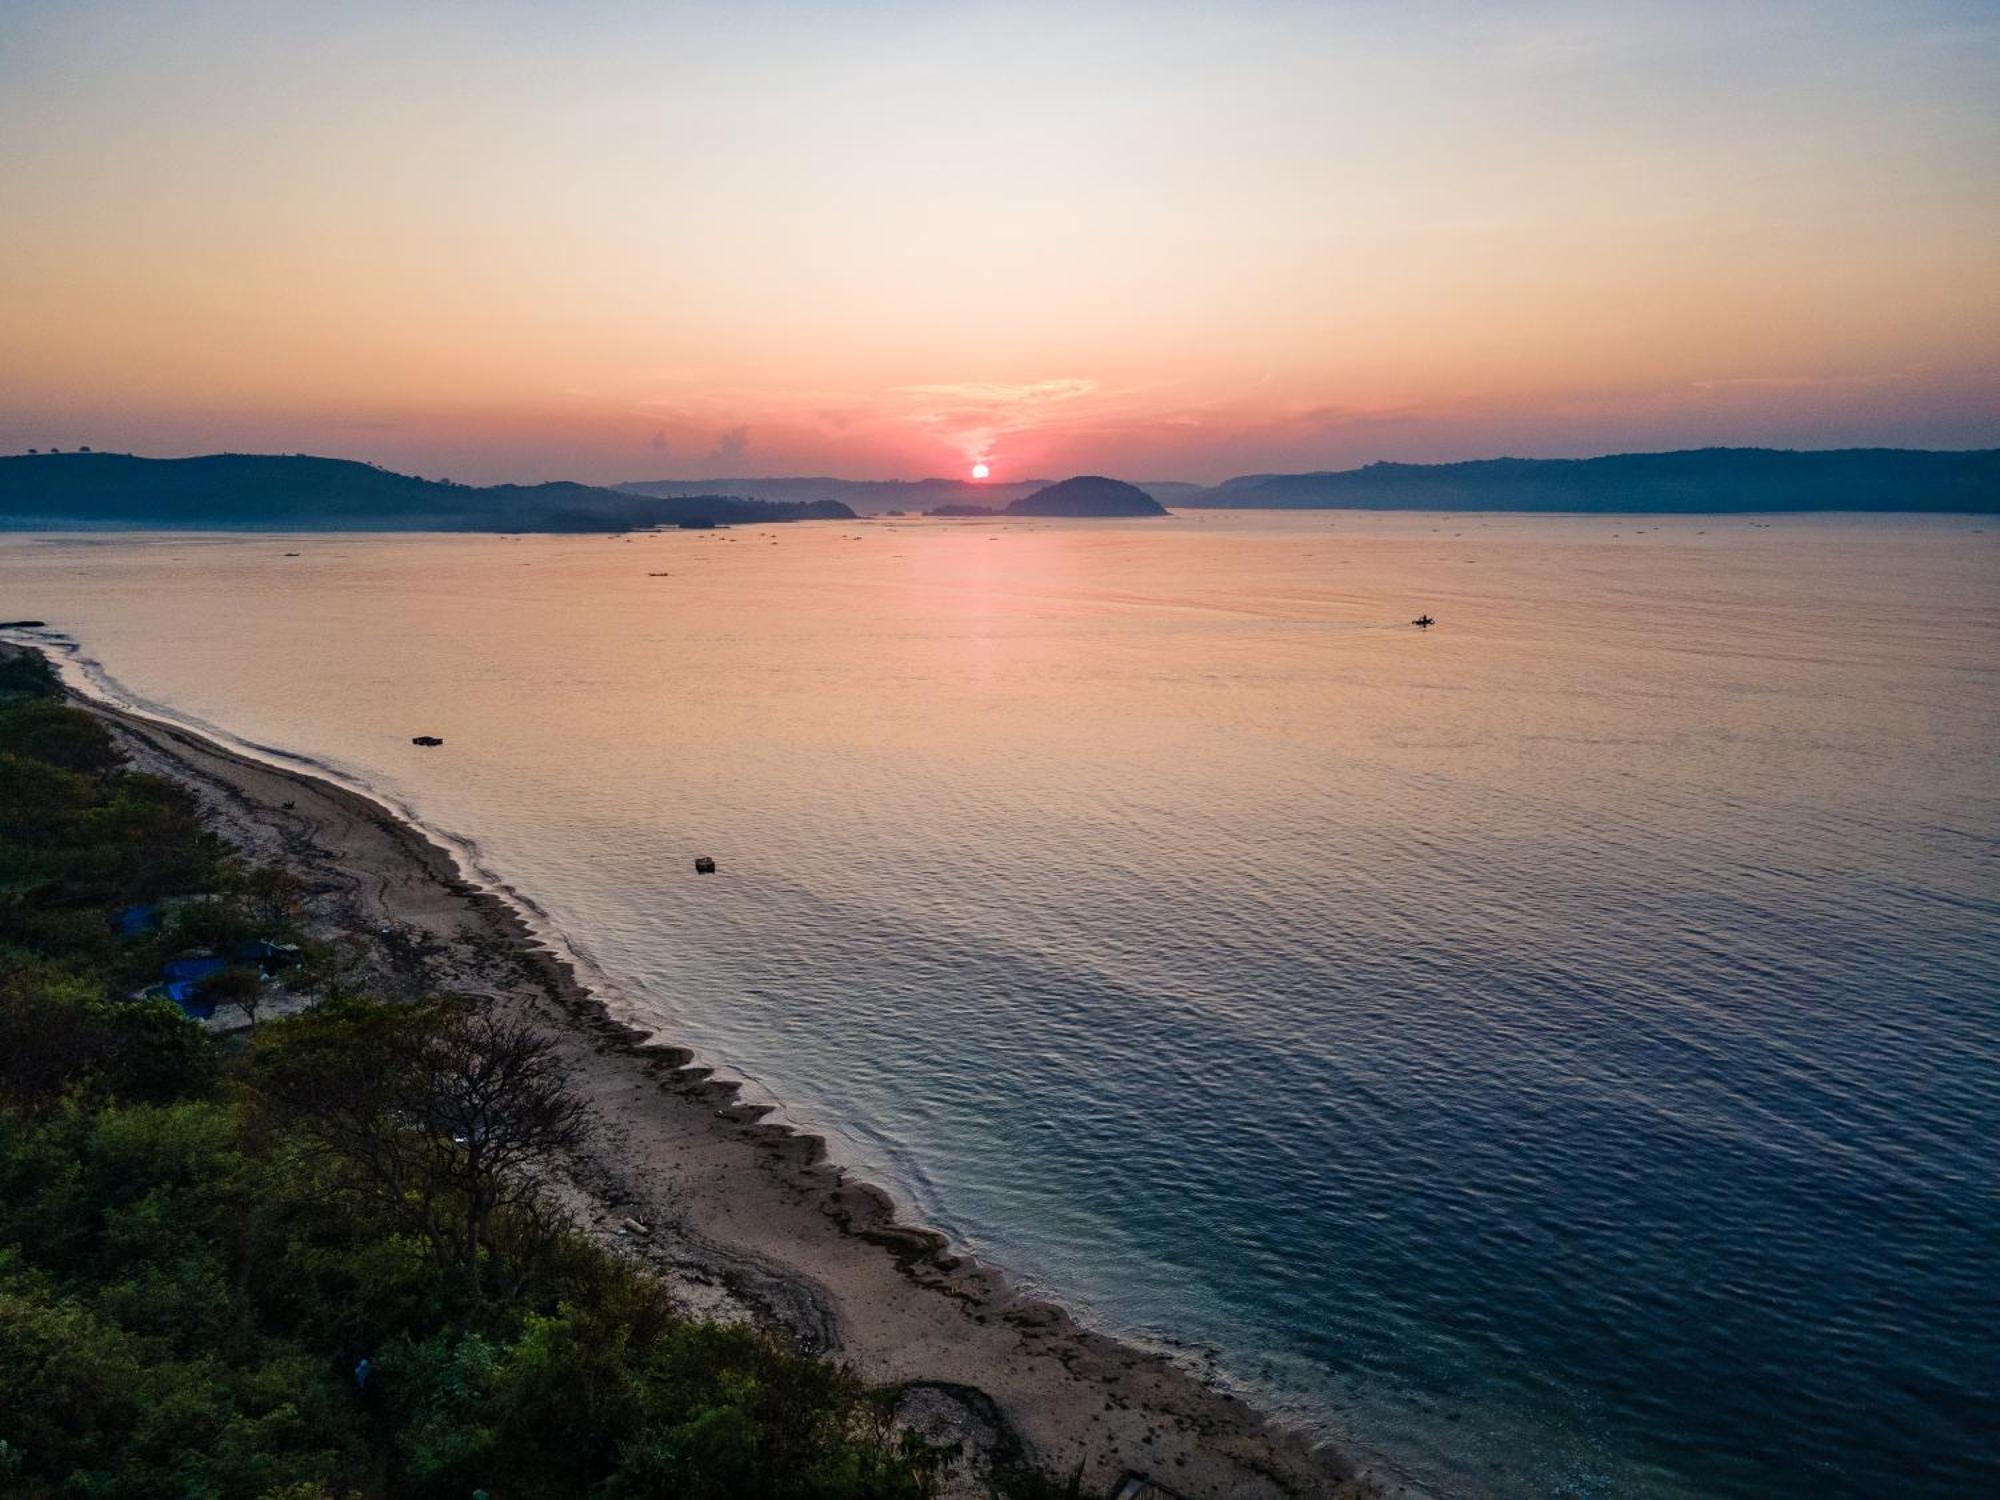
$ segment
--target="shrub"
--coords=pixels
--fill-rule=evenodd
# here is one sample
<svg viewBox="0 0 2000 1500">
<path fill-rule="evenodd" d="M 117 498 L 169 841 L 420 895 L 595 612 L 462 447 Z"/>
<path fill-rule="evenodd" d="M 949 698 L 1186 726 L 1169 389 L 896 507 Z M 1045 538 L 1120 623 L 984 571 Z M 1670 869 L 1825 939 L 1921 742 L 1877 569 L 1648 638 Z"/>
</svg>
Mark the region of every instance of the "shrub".
<svg viewBox="0 0 2000 1500">
<path fill-rule="evenodd" d="M 213 1038 L 166 1001 L 107 1001 L 96 978 L 36 955 L 0 948 L 0 1110 L 42 1111 L 73 1092 L 103 1099 L 161 1102 L 207 1093 L 215 1081 L 217 1062 Z"/>
<path fill-rule="evenodd" d="M 108 731 L 91 715 L 49 699 L 19 701 L 0 708 L 0 750 L 90 775 L 104 775 L 117 767 L 122 759 Z"/>
<path fill-rule="evenodd" d="M 0 702 L 28 699 L 50 699 L 59 697 L 62 691 L 58 675 L 50 662 L 38 652 L 0 653 Z"/>
</svg>

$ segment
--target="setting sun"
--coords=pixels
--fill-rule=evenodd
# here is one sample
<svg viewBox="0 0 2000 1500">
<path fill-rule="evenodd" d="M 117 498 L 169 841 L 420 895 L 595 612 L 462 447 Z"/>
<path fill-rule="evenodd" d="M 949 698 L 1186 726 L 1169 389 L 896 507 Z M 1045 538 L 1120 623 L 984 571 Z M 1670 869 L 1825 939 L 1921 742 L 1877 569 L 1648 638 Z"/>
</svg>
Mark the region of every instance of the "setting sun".
<svg viewBox="0 0 2000 1500">
<path fill-rule="evenodd" d="M 970 471 L 971 477 L 976 480 L 984 480 L 990 476 L 990 466 L 983 462 L 973 464 Z"/>
</svg>

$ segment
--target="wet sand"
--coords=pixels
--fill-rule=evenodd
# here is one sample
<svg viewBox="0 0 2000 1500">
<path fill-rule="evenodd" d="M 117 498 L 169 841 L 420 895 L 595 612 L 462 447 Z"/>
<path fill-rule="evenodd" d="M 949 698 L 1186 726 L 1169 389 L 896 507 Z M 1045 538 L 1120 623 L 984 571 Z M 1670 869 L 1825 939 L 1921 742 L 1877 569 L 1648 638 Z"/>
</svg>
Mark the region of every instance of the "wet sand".
<svg viewBox="0 0 2000 1500">
<path fill-rule="evenodd" d="M 897 1223 L 887 1197 L 828 1163 L 819 1138 L 770 1123 L 682 1049 L 617 1020 L 507 902 L 468 883 L 447 851 L 373 801 L 323 780 L 240 756 L 188 730 L 89 703 L 117 731 L 137 766 L 184 782 L 199 793 L 219 833 L 255 858 L 287 865 L 308 885 L 310 930 L 340 951 L 346 982 L 391 997 L 438 991 L 462 993 L 539 1026 L 555 1043 L 593 1117 L 589 1147 L 558 1166 L 558 1188 L 576 1218 L 616 1249 L 647 1264 L 691 1313 L 755 1320 L 881 1384 L 907 1387 L 900 1412 L 921 1429 L 968 1446 L 951 1493 L 978 1496 L 991 1463 L 1018 1454 L 1063 1477 L 1082 1465 L 1085 1495 L 1104 1495 L 1134 1474 L 1185 1497 L 1373 1496 L 1408 1493 L 1397 1482 L 1358 1471 L 1328 1444 L 1311 1445 L 1162 1357 L 1089 1331 L 1056 1306 L 1018 1294 L 1001 1275 L 951 1251 L 939 1235 Z"/>
</svg>

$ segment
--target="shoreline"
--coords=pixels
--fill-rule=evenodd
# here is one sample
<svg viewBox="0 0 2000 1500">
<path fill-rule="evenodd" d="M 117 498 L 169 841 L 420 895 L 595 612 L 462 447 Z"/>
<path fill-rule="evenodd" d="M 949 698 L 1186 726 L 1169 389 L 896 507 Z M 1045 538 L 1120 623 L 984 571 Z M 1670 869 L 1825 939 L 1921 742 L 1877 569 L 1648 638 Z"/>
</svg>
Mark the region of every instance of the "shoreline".
<svg viewBox="0 0 2000 1500">
<path fill-rule="evenodd" d="M 357 982 L 390 998 L 438 990 L 460 992 L 536 1025 L 556 1043 L 593 1115 L 592 1141 L 560 1170 L 565 1205 L 584 1228 L 657 1274 L 691 1315 L 752 1320 L 905 1395 L 899 1413 L 934 1437 L 965 1442 L 970 1454 L 948 1494 L 979 1495 L 991 1463 L 1023 1455 L 1062 1479 L 1082 1465 L 1085 1494 L 1104 1494 L 1129 1476 L 1148 1477 L 1184 1497 L 1364 1496 L 1417 1493 L 1385 1475 L 1363 1473 L 1346 1454 L 1277 1425 L 1240 1398 L 1211 1388 L 1168 1357 L 1087 1328 L 1062 1306 L 1021 1292 L 1003 1272 L 955 1251 L 937 1231 L 900 1222 L 890 1195 L 833 1164 L 819 1135 L 767 1119 L 775 1107 L 741 1099 L 742 1084 L 698 1063 L 692 1051 L 619 1019 L 580 977 L 570 955 L 534 929 L 528 910 L 467 874 L 460 855 L 376 797 L 312 772 L 257 759 L 185 726 L 72 690 L 74 700 L 109 723 L 136 765 L 192 787 L 218 833 L 253 857 L 287 866 L 306 883 L 314 933 L 340 947 Z"/>
</svg>

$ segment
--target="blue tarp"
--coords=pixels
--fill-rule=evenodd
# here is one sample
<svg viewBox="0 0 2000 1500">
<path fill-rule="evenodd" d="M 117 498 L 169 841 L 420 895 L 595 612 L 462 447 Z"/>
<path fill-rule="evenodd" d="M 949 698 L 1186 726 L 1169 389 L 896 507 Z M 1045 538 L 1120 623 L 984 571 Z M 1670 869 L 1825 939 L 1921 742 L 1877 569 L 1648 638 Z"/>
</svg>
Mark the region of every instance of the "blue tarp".
<svg viewBox="0 0 2000 1500">
<path fill-rule="evenodd" d="M 192 993 L 193 985 L 177 984 L 168 986 L 170 997 L 183 1012 L 191 1018 L 199 1020 L 208 1020 L 214 1015 L 216 1006 L 196 999 Z M 189 993 L 177 993 L 185 990 Z"/>
<path fill-rule="evenodd" d="M 226 962 L 220 957 L 207 957 L 172 960 L 163 965 L 162 973 L 167 981 L 200 981 L 222 970 Z"/>
<path fill-rule="evenodd" d="M 138 935 L 158 925 L 160 918 L 159 902 L 150 902 L 125 908 L 117 914 L 114 920 L 120 935 L 128 937 Z"/>
<path fill-rule="evenodd" d="M 192 1019 L 207 1020 L 213 1016 L 216 1007 L 197 999 L 198 984 L 193 981 L 184 980 L 158 984 L 144 992 L 146 998 L 164 998 L 171 1001 Z"/>
</svg>

